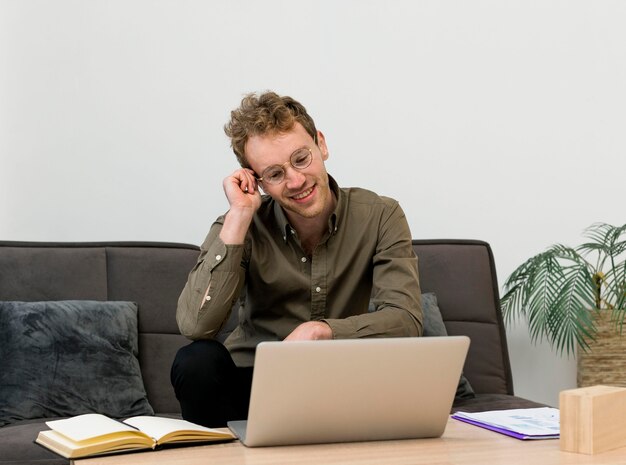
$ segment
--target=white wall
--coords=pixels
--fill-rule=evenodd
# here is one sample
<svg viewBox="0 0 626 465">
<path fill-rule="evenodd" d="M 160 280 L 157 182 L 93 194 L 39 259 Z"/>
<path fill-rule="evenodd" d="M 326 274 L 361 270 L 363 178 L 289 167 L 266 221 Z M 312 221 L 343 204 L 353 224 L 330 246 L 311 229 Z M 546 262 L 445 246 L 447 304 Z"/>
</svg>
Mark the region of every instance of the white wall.
<svg viewBox="0 0 626 465">
<path fill-rule="evenodd" d="M 491 1 L 441 0 L 248 1 L 134 0 L 0 0 L 0 239 L 47 241 L 151 240 L 200 243 L 214 218 L 226 210 L 220 180 L 237 166 L 221 128 L 245 92 L 269 89 L 294 96 L 305 104 L 328 139 L 331 155 L 327 167 L 343 186 L 360 185 L 397 198 L 405 209 L 415 238 L 478 238 L 492 243 L 501 283 L 520 262 L 555 242 L 579 244 L 582 230 L 595 221 L 624 224 L 624 173 L 626 166 L 626 1 L 495 0 Z M 556 405 L 558 390 L 575 386 L 575 361 L 555 357 L 547 347 L 530 345 L 524 325 L 508 330 L 516 394 Z"/>
</svg>

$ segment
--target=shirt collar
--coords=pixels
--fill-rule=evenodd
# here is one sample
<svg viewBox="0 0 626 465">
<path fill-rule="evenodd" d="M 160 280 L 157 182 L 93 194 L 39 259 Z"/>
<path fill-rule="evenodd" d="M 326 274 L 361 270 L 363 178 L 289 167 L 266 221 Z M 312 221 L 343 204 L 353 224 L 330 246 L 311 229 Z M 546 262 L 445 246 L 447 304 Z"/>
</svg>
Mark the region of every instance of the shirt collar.
<svg viewBox="0 0 626 465">
<path fill-rule="evenodd" d="M 331 235 L 337 232 L 341 211 L 345 202 L 344 194 L 333 177 L 328 174 L 329 182 L 329 186 L 331 190 L 335 195 L 337 199 L 337 203 L 333 212 L 330 216 L 328 222 L 328 230 Z M 294 230 L 289 223 L 284 211 L 278 202 L 273 201 L 274 205 L 274 215 L 285 242 L 287 242 L 289 235 L 294 234 Z"/>
</svg>

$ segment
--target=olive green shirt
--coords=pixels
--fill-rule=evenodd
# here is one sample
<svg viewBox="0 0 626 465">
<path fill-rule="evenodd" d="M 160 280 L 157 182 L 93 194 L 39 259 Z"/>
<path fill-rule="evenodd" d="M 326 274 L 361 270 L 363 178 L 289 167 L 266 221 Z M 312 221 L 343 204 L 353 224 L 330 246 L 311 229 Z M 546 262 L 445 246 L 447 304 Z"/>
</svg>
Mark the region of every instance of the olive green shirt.
<svg viewBox="0 0 626 465">
<path fill-rule="evenodd" d="M 421 297 L 417 271 L 417 259 L 412 248 L 411 235 L 404 213 L 396 201 L 359 188 L 339 188 L 330 176 L 331 188 L 337 197 L 336 209 L 329 219 L 327 232 L 310 257 L 304 253 L 296 232 L 291 228 L 281 207 L 270 196 L 263 196 L 262 204 L 253 219 L 244 245 L 225 245 L 219 237 L 224 217 L 220 216 L 212 226 L 202 246 L 198 262 L 191 272 L 178 302 L 177 321 L 182 334 L 193 340 L 213 338 L 227 320 L 234 304 L 238 301 L 239 324 L 224 342 L 237 366 L 253 366 L 256 345 L 261 341 L 281 341 L 301 323 L 313 320 L 324 321 L 330 325 L 335 339 L 348 338 L 418 336 L 422 333 Z M 368 311 L 370 297 L 375 311 Z"/>
</svg>

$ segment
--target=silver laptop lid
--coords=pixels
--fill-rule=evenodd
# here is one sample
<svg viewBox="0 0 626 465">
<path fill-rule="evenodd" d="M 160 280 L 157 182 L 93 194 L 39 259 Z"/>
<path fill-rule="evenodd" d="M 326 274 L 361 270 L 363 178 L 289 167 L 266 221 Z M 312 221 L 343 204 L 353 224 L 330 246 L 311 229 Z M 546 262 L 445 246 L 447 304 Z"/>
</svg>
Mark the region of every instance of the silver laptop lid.
<svg viewBox="0 0 626 465">
<path fill-rule="evenodd" d="M 449 337 L 369 339 L 289 342 L 263 342 L 257 347 L 246 435 L 244 442 L 247 446 L 261 446 L 431 437 L 439 437 L 444 431 L 469 345 L 469 338 L 462 336 Z"/>
</svg>

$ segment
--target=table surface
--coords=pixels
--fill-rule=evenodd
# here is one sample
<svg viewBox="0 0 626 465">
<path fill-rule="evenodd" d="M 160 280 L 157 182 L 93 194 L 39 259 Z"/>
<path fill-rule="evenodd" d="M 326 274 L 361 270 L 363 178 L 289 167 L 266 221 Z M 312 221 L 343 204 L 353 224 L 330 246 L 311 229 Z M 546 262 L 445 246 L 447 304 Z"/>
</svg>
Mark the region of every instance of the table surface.
<svg viewBox="0 0 626 465">
<path fill-rule="evenodd" d="M 293 446 L 250 448 L 243 446 L 239 441 L 201 446 L 165 449 L 154 451 L 98 457 L 72 461 L 76 465 L 119 465 L 128 464 L 139 465 L 146 464 L 191 465 L 196 464 L 245 465 L 317 464 L 332 465 L 336 464 L 407 465 L 427 464 L 432 465 L 454 464 L 477 465 L 515 465 L 626 464 L 626 447 L 594 455 L 577 454 L 559 451 L 559 440 L 519 440 L 455 420 L 450 419 L 442 438 Z"/>
</svg>

